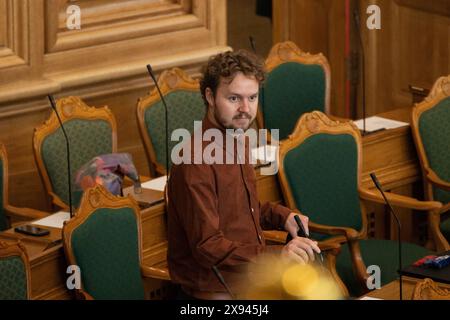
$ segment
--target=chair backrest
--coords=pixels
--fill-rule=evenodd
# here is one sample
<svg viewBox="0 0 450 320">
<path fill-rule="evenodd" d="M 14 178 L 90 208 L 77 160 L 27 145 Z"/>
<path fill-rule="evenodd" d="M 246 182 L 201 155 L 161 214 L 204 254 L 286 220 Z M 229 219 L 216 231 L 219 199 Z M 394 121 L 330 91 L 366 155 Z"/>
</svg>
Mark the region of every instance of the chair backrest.
<svg viewBox="0 0 450 320">
<path fill-rule="evenodd" d="M 5 211 L 5 206 L 8 199 L 8 167 L 6 150 L 3 144 L 0 144 L 0 232 L 8 228 L 8 223 Z"/>
<path fill-rule="evenodd" d="M 264 127 L 268 129 L 279 129 L 279 140 L 285 139 L 293 130 L 297 121 L 302 114 L 316 110 L 329 114 L 330 96 L 330 68 L 328 63 L 326 57 L 321 54 L 312 55 L 301 51 L 293 42 L 288 41 L 276 44 L 271 50 L 265 63 L 267 75 L 264 84 L 260 93 L 260 111 L 257 118 L 259 127 Z"/>
<path fill-rule="evenodd" d="M 28 257 L 24 247 L 19 243 L 9 244 L 11 243 L 0 242 L 0 300 L 25 300 L 30 299 L 30 267 Z"/>
<path fill-rule="evenodd" d="M 141 232 L 141 225 L 139 209 L 136 201 L 129 196 L 124 198 L 112 196 L 103 186 L 99 185 L 85 191 L 76 216 L 65 224 L 63 228 L 63 239 L 65 252 L 68 262 L 72 265 L 76 265 L 80 268 L 82 287 L 81 291 L 85 292 L 95 299 L 144 299 L 144 290 L 141 275 L 140 267 L 142 259 Z"/>
<path fill-rule="evenodd" d="M 206 112 L 206 107 L 201 96 L 198 81 L 191 78 L 183 71 L 177 67 L 172 69 L 162 72 L 158 79 L 158 84 L 167 103 L 168 110 L 169 136 L 169 166 L 171 165 L 170 156 L 171 150 L 179 141 L 170 141 L 170 135 L 175 129 L 182 128 L 187 129 L 191 134 L 194 129 L 194 121 L 202 121 Z M 148 96 L 139 99 L 137 106 L 137 115 L 138 123 L 152 174 L 165 174 L 166 170 L 166 141 L 167 141 L 165 129 L 165 108 L 155 87 Z"/>
<path fill-rule="evenodd" d="M 66 130 L 70 143 L 71 174 L 73 185 L 74 174 L 79 168 L 94 157 L 99 155 L 117 152 L 117 127 L 115 118 L 108 107 L 97 108 L 87 106 L 79 97 L 68 97 L 57 100 L 57 109 Z M 50 117 L 41 127 L 35 129 L 33 141 L 34 155 L 39 171 L 48 194 L 52 197 L 52 202 L 62 208 L 68 208 L 69 199 L 67 177 L 67 156 L 65 139 L 56 115 L 53 111 Z"/>
<path fill-rule="evenodd" d="M 326 115 L 318 111 L 302 115 L 291 136 L 280 144 L 280 159 L 278 175 L 280 179 L 281 187 L 287 205 L 292 209 L 296 209 L 309 216 L 312 222 L 330 226 L 350 227 L 359 232 L 363 238 L 367 233 L 367 226 L 364 206 L 360 204 L 358 189 L 360 184 L 361 168 L 361 137 L 359 132 L 352 122 L 338 122 L 330 120 Z M 312 235 L 318 239 L 324 239 L 324 235 Z"/>
<path fill-rule="evenodd" d="M 450 76 L 439 78 L 435 83 L 427 98 L 420 103 L 414 106 L 412 114 L 412 130 L 424 176 L 424 180 L 427 199 L 440 201 L 445 204 L 450 203 L 450 192 L 443 190 L 431 185 L 426 177 L 428 173 L 433 172 L 441 179 L 446 182 L 450 182 L 450 81 Z"/>
</svg>

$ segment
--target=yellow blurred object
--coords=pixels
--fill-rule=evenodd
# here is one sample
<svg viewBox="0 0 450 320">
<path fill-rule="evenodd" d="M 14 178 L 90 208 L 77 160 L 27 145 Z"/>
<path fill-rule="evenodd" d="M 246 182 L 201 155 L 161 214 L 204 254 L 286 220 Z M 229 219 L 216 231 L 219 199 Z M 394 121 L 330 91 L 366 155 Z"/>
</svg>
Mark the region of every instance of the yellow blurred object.
<svg viewBox="0 0 450 320">
<path fill-rule="evenodd" d="M 343 299 L 339 286 L 334 280 L 327 269 L 319 265 L 313 263 L 307 264 L 300 264 L 284 260 L 278 255 L 264 255 L 259 258 L 257 262 L 253 264 L 249 267 L 247 280 L 243 282 L 242 293 L 243 291 L 243 299 L 260 300 L 332 300 Z"/>
</svg>

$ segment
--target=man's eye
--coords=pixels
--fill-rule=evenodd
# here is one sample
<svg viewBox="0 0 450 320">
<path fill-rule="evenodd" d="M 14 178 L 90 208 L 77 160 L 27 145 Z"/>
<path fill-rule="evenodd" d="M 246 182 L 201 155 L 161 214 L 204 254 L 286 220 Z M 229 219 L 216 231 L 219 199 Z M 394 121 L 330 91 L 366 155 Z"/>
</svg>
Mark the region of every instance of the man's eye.
<svg viewBox="0 0 450 320">
<path fill-rule="evenodd" d="M 250 96 L 249 99 L 250 102 L 252 102 L 256 101 L 257 97 L 255 94 L 254 96 Z"/>
<path fill-rule="evenodd" d="M 234 96 L 231 96 L 228 98 L 230 102 L 237 102 L 238 101 L 238 97 Z"/>
</svg>

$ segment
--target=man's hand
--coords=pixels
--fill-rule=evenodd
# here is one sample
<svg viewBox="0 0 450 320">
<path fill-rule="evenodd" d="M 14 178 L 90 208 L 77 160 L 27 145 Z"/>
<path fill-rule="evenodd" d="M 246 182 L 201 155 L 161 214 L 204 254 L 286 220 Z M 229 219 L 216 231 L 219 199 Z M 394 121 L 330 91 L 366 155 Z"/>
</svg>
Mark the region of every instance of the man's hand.
<svg viewBox="0 0 450 320">
<path fill-rule="evenodd" d="M 295 212 L 291 212 L 288 217 L 285 223 L 285 230 L 289 232 L 292 237 L 293 238 L 297 237 L 297 232 L 299 228 L 294 218 L 295 214 L 299 216 L 302 223 L 307 234 L 308 236 L 309 234 L 309 230 L 308 225 L 309 219 L 308 217 L 301 214 Z"/>
<path fill-rule="evenodd" d="M 283 247 L 281 254 L 282 257 L 288 259 L 295 261 L 302 264 L 306 264 L 310 261 L 315 261 L 315 256 L 314 251 L 320 254 L 320 250 L 317 244 L 317 242 L 310 239 L 297 236 L 291 240 L 288 244 Z"/>
</svg>

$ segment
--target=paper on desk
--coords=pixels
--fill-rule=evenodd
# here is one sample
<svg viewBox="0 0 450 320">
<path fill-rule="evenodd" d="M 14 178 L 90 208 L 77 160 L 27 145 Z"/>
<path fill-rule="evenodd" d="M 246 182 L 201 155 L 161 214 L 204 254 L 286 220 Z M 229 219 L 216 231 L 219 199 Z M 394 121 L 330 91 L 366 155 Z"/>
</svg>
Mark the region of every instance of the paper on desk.
<svg viewBox="0 0 450 320">
<path fill-rule="evenodd" d="M 251 150 L 253 158 L 263 162 L 272 162 L 276 161 L 276 157 L 278 150 L 278 146 L 274 145 L 265 145 L 267 146 L 262 146 L 255 148 Z"/>
<path fill-rule="evenodd" d="M 37 225 L 50 227 L 62 229 L 63 227 L 64 222 L 70 220 L 70 212 L 60 211 L 59 212 L 49 215 L 49 216 L 36 221 L 32 222 L 32 224 Z"/>
<path fill-rule="evenodd" d="M 358 300 L 382 300 L 384 299 L 377 298 L 366 296 L 363 297 Z"/>
<path fill-rule="evenodd" d="M 392 129 L 410 125 L 408 123 L 389 119 L 384 118 L 375 116 L 371 116 L 373 117 L 366 118 L 366 131 L 368 132 L 372 132 L 383 129 Z M 361 120 L 354 121 L 355 125 L 359 128 L 357 129 L 363 130 L 363 119 L 359 119 Z"/>
<path fill-rule="evenodd" d="M 155 190 L 160 191 L 164 191 L 164 190 L 166 183 L 167 177 L 165 174 L 164 176 L 152 179 L 149 181 L 145 182 L 141 184 L 142 188 Z"/>
</svg>

